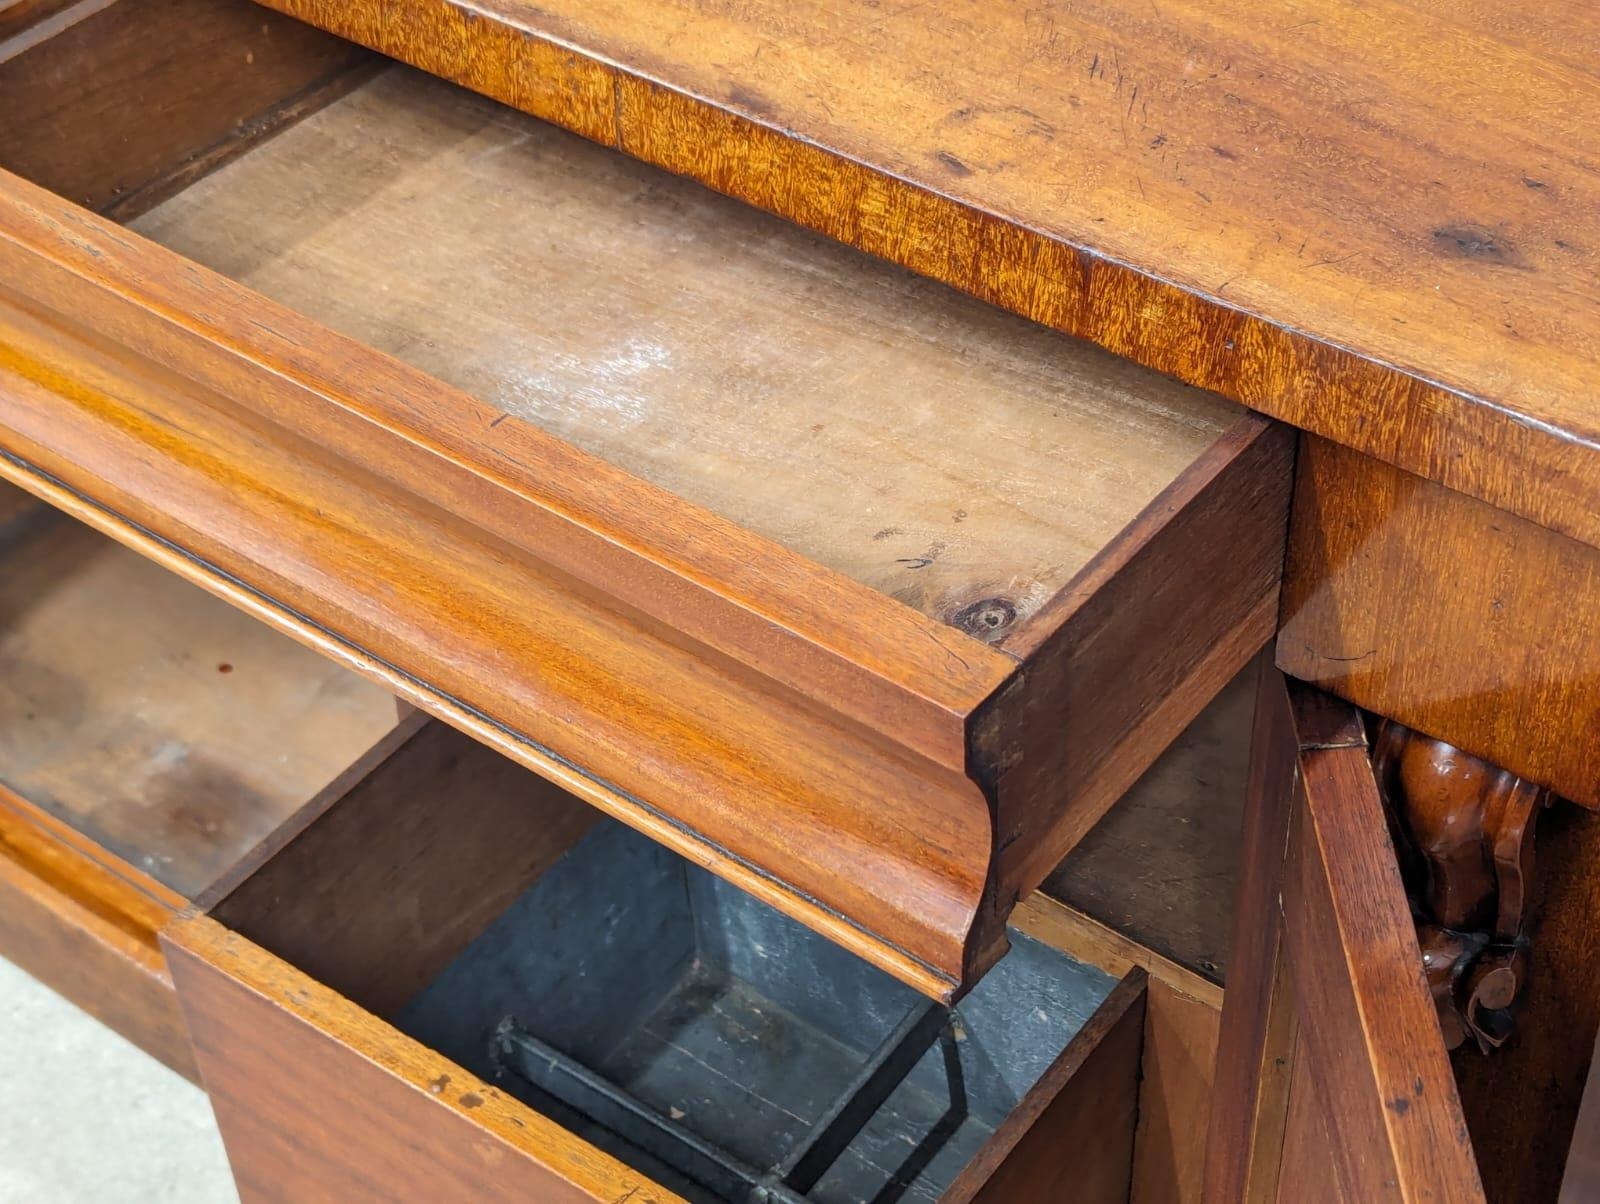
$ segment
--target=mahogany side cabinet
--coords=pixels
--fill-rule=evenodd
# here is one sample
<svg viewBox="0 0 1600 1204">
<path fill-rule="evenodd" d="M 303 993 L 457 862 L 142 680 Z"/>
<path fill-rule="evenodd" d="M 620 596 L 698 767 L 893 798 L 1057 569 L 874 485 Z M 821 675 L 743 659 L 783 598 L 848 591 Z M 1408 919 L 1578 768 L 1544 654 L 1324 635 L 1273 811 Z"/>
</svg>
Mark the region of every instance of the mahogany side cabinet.
<svg viewBox="0 0 1600 1204">
<path fill-rule="evenodd" d="M 245 1202 L 442 1200 L 724 1204 L 1600 1201 L 1600 1124 L 1590 1074 L 1600 1018 L 1600 21 L 1569 0 L 1529 9 L 1466 3 L 984 4 L 977 0 L 0 0 L 0 953 L 207 1090 Z"/>
</svg>

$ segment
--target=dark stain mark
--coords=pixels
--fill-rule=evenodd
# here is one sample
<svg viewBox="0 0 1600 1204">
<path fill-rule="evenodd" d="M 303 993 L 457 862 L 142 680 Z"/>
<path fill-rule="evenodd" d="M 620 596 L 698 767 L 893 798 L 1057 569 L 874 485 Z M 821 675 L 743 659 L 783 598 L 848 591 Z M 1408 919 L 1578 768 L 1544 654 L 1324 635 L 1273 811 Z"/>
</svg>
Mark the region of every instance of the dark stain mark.
<svg viewBox="0 0 1600 1204">
<path fill-rule="evenodd" d="M 771 104 L 764 96 L 736 82 L 730 82 L 727 95 L 730 103 L 736 107 L 758 116 L 769 116 L 771 112 Z"/>
<path fill-rule="evenodd" d="M 1523 184 L 1530 189 L 1541 190 L 1546 189 L 1546 184 L 1539 180 L 1525 176 L 1522 179 Z"/>
<path fill-rule="evenodd" d="M 937 159 L 954 174 L 961 177 L 971 176 L 972 171 L 966 164 L 950 152 L 941 150 L 937 154 Z"/>
<path fill-rule="evenodd" d="M 460 1102 L 462 1107 L 469 1110 L 481 1107 L 485 1102 L 483 1097 L 475 1093 L 466 1093 L 461 1097 Z"/>
<path fill-rule="evenodd" d="M 1505 239 L 1486 227 L 1474 225 L 1461 225 L 1435 229 L 1432 233 L 1435 248 L 1443 254 L 1513 267 L 1524 266 L 1514 247 Z"/>
<path fill-rule="evenodd" d="M 226 675 L 231 674 L 234 670 L 234 666 L 230 663 L 224 662 L 217 665 L 217 673 Z"/>
<path fill-rule="evenodd" d="M 825 429 L 825 425 L 821 423 L 811 424 L 810 433 L 814 436 L 818 435 Z"/>
<path fill-rule="evenodd" d="M 902 533 L 902 529 L 895 527 L 885 527 L 874 533 L 872 537 L 873 541 L 880 541 Z"/>
<path fill-rule="evenodd" d="M 1568 245 L 1564 240 L 1558 239 L 1554 239 L 1554 245 L 1560 249 L 1567 249 Z"/>
<path fill-rule="evenodd" d="M 1015 623 L 1017 616 L 1015 605 L 1009 600 L 1002 598 L 986 598 L 973 603 L 959 611 L 953 618 L 953 625 L 964 631 L 981 639 L 990 640 L 997 638 Z"/>
<path fill-rule="evenodd" d="M 502 413 L 490 422 L 490 429 L 496 428 L 510 417 L 510 413 Z"/>
<path fill-rule="evenodd" d="M 933 563 L 932 559 L 928 557 L 918 557 L 914 558 L 905 558 L 897 559 L 896 563 L 907 566 L 913 570 L 927 567 Z"/>
<path fill-rule="evenodd" d="M 445 1089 L 449 1086 L 451 1080 L 449 1074 L 442 1074 L 428 1083 L 429 1092 L 435 1095 L 442 1094 Z"/>
<path fill-rule="evenodd" d="M 1396 1115 L 1403 1116 L 1409 1112 L 1410 1105 L 1410 1101 L 1402 1097 L 1397 1097 L 1389 1101 L 1388 1106 Z"/>
<path fill-rule="evenodd" d="M 1152 139 L 1149 145 L 1151 149 L 1161 149 L 1168 141 L 1167 137 L 1164 133 L 1158 135 Z"/>
<path fill-rule="evenodd" d="M 952 516 L 952 520 L 957 523 L 963 522 L 968 516 L 968 512 L 964 509 L 957 509 Z"/>
<path fill-rule="evenodd" d="M 1216 145 L 1212 145 L 1211 149 L 1215 155 L 1226 160 L 1235 160 L 1237 157 L 1236 153 L 1226 148 Z"/>
</svg>

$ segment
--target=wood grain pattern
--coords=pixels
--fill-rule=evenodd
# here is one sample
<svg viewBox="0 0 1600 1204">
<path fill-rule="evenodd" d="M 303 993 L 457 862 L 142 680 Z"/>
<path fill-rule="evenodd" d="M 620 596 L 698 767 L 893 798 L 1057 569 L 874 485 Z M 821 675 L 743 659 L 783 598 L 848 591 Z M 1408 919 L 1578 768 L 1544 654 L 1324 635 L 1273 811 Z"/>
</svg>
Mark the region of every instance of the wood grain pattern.
<svg viewBox="0 0 1600 1204">
<path fill-rule="evenodd" d="M 38 473 L 4 460 L 0 471 L 144 553 L 442 717 L 933 994 L 952 993 L 972 950 L 967 943 L 991 844 L 984 796 L 965 778 L 837 722 L 743 669 L 687 644 L 676 631 L 618 606 L 527 554 L 430 507 L 310 442 L 248 423 L 192 384 L 96 349 L 65 328 L 27 325 L 7 314 L 0 343 L 14 359 L 0 389 L 7 444 L 54 477 L 81 481 L 117 513 L 108 513 Z M 52 389 L 77 375 L 110 390 Z M 187 551 L 179 552 L 150 533 L 171 532 Z"/>
<path fill-rule="evenodd" d="M 1146 975 L 1135 968 L 1122 980 L 941 1198 L 947 1204 L 1008 1204 L 1013 1201 L 1070 1199 L 1086 1204 L 1111 1204 L 1129 1199 L 1134 1151 L 1134 1132 L 1140 1104 L 1139 1066 L 1144 1033 Z M 1079 1152 L 1075 1158 L 1061 1156 L 1069 1144 Z"/>
<path fill-rule="evenodd" d="M 1040 616 L 1037 648 L 1026 662 L 1018 684 L 995 698 L 975 719 L 976 760 L 994 789 L 1000 900 L 1029 894 L 1226 684 L 1250 662 L 1275 629 L 1293 451 L 1291 431 L 1248 415 L 1146 509 L 1125 534 L 1086 568 Z"/>
<path fill-rule="evenodd" d="M 157 565 L 36 501 L 30 509 L 0 527 L 0 782 L 186 898 L 193 899 L 395 723 L 389 694 L 278 634 Z"/>
<path fill-rule="evenodd" d="M 185 900 L 18 797 L 0 787 L 0 954 L 186 1078 L 199 1079 L 173 986 L 156 935 L 173 918 Z"/>
<path fill-rule="evenodd" d="M 195 1043 L 196 1054 L 244 1204 L 283 1200 L 303 1204 L 399 1204 L 403 1201 L 456 1200 L 684 1204 L 680 1200 L 543 1117 L 375 1019 L 354 1004 L 207 918 L 192 915 L 171 929 L 163 941 Z"/>
<path fill-rule="evenodd" d="M 1285 671 L 1590 806 L 1600 806 L 1600 625 L 1584 619 L 1600 612 L 1600 552 L 1474 500 L 1322 440 L 1306 437 L 1300 457 L 1276 662 Z"/>
<path fill-rule="evenodd" d="M 1237 419 L 1238 408 L 1030 324 L 426 76 L 397 68 L 194 185 L 134 223 L 139 232 L 306 315 L 473 394 L 513 422 L 531 423 L 692 502 L 990 643 L 1003 644 Z M 978 618 L 984 604 L 1006 614 L 993 628 Z"/>
<path fill-rule="evenodd" d="M 269 0 L 283 10 L 992 301 L 1597 545 L 1599 541 L 1600 269 L 1600 93 L 1594 23 L 1572 2 L 1509 17 L 1492 4 L 1195 3 L 1136 6 L 1004 6 L 964 0 L 919 4 L 856 0 L 540 0 L 411 0 L 393 3 Z"/>
<path fill-rule="evenodd" d="M 333 95 L 336 84 L 370 56 L 346 44 L 238 0 L 81 0 L 76 4 L 30 3 L 0 11 L 0 165 L 92 208 L 134 212 L 167 186 L 165 181 L 196 157 L 212 161 L 244 147 L 296 115 L 306 96 Z"/>
<path fill-rule="evenodd" d="M 360 779 L 325 793 L 296 820 L 299 833 L 281 842 L 269 859 L 209 911 L 214 918 L 382 1018 L 389 1018 L 427 984 L 591 827 L 600 814 L 573 796 L 452 728 L 429 720 Z"/>
<path fill-rule="evenodd" d="M 1033 677 L 1010 655 L 597 460 L 528 424 L 495 421 L 501 412 L 11 178 L 0 180 L 0 259 L 8 302 L 0 316 L 0 475 L 12 476 L 304 640 L 327 650 L 868 957 L 932 995 L 954 995 L 1003 952 L 1005 915 L 1259 645 L 1273 624 L 1289 451 L 1283 432 L 1247 415 L 1204 452 L 1019 632 L 1041 667 Z"/>
<path fill-rule="evenodd" d="M 1274 909 L 1289 990 L 1269 1003 L 1267 1017 L 1253 996 L 1238 1018 L 1225 1014 L 1222 1058 L 1241 1057 L 1258 1066 L 1274 1029 L 1270 1009 L 1291 1006 L 1296 1019 L 1293 1082 L 1275 1199 L 1298 1200 L 1327 1186 L 1300 1181 L 1301 1174 L 1323 1175 L 1331 1162 L 1340 1198 L 1352 1201 L 1484 1200 L 1483 1188 L 1437 1019 L 1422 971 L 1421 956 L 1370 762 L 1360 712 L 1307 687 L 1286 683 L 1274 673 L 1264 693 L 1256 759 L 1265 791 L 1252 798 L 1252 825 L 1263 833 L 1289 832 L 1280 878 L 1270 857 L 1251 894 L 1241 896 L 1240 921 L 1268 925 Z M 1294 1100 L 1306 1087 L 1315 1092 L 1327 1137 L 1327 1158 L 1294 1147 L 1317 1136 L 1304 1124 L 1305 1102 Z M 1242 1094 L 1219 1095 L 1217 1106 L 1231 1110 L 1252 1095 L 1246 1083 Z M 1247 1110 L 1234 1136 L 1248 1147 L 1254 1125 Z M 1212 1158 L 1236 1162 L 1226 1146 L 1213 1141 Z"/>
</svg>

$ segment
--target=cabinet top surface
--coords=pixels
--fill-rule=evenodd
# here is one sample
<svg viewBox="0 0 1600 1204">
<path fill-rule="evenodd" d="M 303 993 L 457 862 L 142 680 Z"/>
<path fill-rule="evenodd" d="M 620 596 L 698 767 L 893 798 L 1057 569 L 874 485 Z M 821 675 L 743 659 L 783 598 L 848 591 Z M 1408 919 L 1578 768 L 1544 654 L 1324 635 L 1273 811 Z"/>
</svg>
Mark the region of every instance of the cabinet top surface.
<svg viewBox="0 0 1600 1204">
<path fill-rule="evenodd" d="M 1531 465 L 1553 448 L 1587 480 L 1600 440 L 1600 20 L 1580 1 L 1504 6 L 1481 0 L 1299 0 L 1156 0 L 999 5 L 963 0 L 483 0 L 479 12 L 911 184 L 1167 284 L 1201 303 L 1196 311 L 1126 314 L 1129 323 L 1196 322 L 1191 341 L 1158 366 L 1190 378 L 1181 358 L 1208 356 L 1218 311 L 1255 315 L 1288 340 L 1237 349 L 1271 389 L 1316 389 L 1272 357 L 1314 344 L 1354 355 L 1371 381 L 1424 385 L 1421 403 L 1401 414 L 1392 395 L 1369 389 L 1366 414 L 1397 425 L 1431 425 L 1433 446 L 1391 457 L 1420 472 L 1441 456 L 1474 456 L 1472 431 L 1512 428 Z M 1588 523 L 1511 499 L 1511 505 L 1589 539 Z M 1450 409 L 1469 409 L 1488 426 L 1450 425 Z M 1463 486 L 1505 503 L 1492 479 Z M 1328 387 L 1338 391 L 1340 368 L 1319 360 Z"/>
</svg>

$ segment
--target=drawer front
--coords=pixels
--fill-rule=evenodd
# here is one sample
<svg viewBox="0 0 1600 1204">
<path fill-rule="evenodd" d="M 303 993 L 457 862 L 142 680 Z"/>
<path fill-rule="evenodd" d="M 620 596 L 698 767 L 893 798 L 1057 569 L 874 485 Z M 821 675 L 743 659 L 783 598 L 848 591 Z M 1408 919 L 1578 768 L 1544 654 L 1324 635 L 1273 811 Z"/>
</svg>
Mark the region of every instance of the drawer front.
<svg viewBox="0 0 1600 1204">
<path fill-rule="evenodd" d="M 337 798 L 320 800 L 203 914 L 187 914 L 163 936 L 200 1065 L 245 1200 L 632 1199 L 724 1198 L 726 1174 L 772 1175 L 751 1150 L 790 1151 L 772 1163 L 806 1191 L 776 1199 L 850 1199 L 862 1177 L 897 1174 L 948 1201 L 1050 1198 L 1070 1183 L 1076 1200 L 1127 1200 L 1132 1179 L 1145 1020 L 1145 971 L 1133 968 L 1121 982 L 1026 936 L 952 1019 L 925 1000 L 891 1023 L 916 993 L 449 728 L 426 723 Z M 855 1120 L 833 1120 L 821 1083 L 872 1106 Z M 648 1129 L 693 1135 L 640 1147 L 639 1116 Z M 808 1171 L 799 1150 L 830 1145 L 832 1131 L 845 1136 Z M 638 1101 L 620 1122 L 604 1109 L 620 1093 Z M 578 1094 L 544 1072 L 558 1065 L 587 1086 Z M 703 1069 L 729 1058 L 743 1087 Z"/>
</svg>

